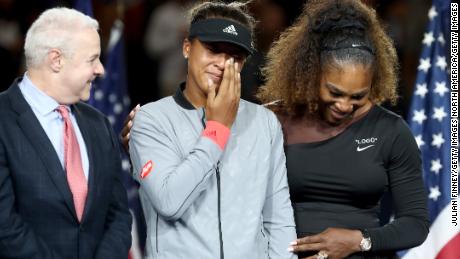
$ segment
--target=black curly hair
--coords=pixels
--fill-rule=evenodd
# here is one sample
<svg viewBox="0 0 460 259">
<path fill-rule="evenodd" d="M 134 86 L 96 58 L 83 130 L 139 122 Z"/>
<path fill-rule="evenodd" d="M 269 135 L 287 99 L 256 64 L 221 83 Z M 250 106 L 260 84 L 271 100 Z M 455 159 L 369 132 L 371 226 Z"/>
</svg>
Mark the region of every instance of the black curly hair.
<svg viewBox="0 0 460 259">
<path fill-rule="evenodd" d="M 266 85 L 260 88 L 257 96 L 264 104 L 281 99 L 282 105 L 271 107 L 276 111 L 295 117 L 315 114 L 318 108 L 320 79 L 323 71 L 327 71 L 331 67 L 340 67 L 347 64 L 360 64 L 371 67 L 373 71 L 373 79 L 369 99 L 377 104 L 387 100 L 394 104 L 397 98 L 396 90 L 398 69 L 396 52 L 393 43 L 384 30 L 376 15 L 374 10 L 357 0 L 310 0 L 305 6 L 302 14 L 293 26 L 284 32 L 278 41 L 274 44 L 267 57 L 267 64 L 263 69 L 263 73 L 266 78 Z"/>
<path fill-rule="evenodd" d="M 368 27 L 368 23 L 364 18 L 360 16 L 356 9 L 342 9 L 337 3 L 333 8 L 326 10 L 318 16 L 322 19 L 316 20 L 312 32 L 317 35 L 318 40 L 321 47 L 320 52 L 320 63 L 323 68 L 329 66 L 337 64 L 342 65 L 346 63 L 362 64 L 366 66 L 373 66 L 375 61 L 375 51 L 372 43 L 366 33 Z"/>
</svg>

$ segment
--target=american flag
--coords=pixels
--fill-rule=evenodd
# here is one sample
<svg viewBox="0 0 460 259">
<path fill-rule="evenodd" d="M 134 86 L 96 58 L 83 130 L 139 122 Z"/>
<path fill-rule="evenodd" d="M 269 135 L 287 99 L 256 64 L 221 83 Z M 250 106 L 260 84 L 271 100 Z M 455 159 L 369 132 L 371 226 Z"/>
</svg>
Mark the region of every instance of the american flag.
<svg viewBox="0 0 460 259">
<path fill-rule="evenodd" d="M 109 42 L 105 54 L 105 61 L 104 63 L 105 73 L 104 77 L 96 79 L 93 83 L 91 96 L 88 103 L 102 112 L 107 116 L 116 133 L 120 133 L 123 126 L 123 122 L 130 110 L 130 100 L 127 93 L 127 83 L 124 53 L 123 34 L 123 21 L 116 19 L 111 30 Z M 140 240 L 143 240 L 143 225 L 139 226 L 138 222 L 143 222 L 140 204 L 138 194 L 138 184 L 131 178 L 129 158 L 126 153 L 121 151 L 123 175 L 124 184 L 128 194 L 128 200 L 131 213 L 133 217 L 132 240 L 132 245 L 128 259 L 141 259 L 142 255 L 141 244 Z M 92 6 L 90 0 L 76 0 L 74 4 L 75 9 L 79 10 L 87 15 L 92 16 Z"/>
<path fill-rule="evenodd" d="M 417 78 L 408 118 L 408 122 L 422 154 L 424 179 L 428 197 L 428 206 L 430 217 L 430 232 L 425 242 L 421 245 L 408 251 L 402 258 L 407 259 L 435 259 L 460 259 L 460 226 L 456 226 L 452 223 L 451 196 L 451 164 L 450 105 L 450 64 L 450 27 L 448 27 L 450 19 L 450 1 L 440 0 L 434 0 L 429 13 L 429 25 L 423 39 L 423 51 L 419 62 Z"/>
</svg>

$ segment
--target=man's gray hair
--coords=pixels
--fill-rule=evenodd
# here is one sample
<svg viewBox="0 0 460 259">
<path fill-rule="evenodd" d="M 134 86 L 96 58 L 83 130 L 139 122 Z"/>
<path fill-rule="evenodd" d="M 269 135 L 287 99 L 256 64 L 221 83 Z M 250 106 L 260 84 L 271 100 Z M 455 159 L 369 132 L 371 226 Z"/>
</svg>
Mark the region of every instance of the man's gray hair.
<svg viewBox="0 0 460 259">
<path fill-rule="evenodd" d="M 88 28 L 99 29 L 99 23 L 94 19 L 76 10 L 63 7 L 58 7 L 44 11 L 33 23 L 27 32 L 25 42 L 24 49 L 27 68 L 36 67 L 42 63 L 50 50 L 54 48 L 62 50 L 63 55 L 71 57 L 73 53 L 74 44 L 73 41 L 73 35 L 83 29 Z"/>
</svg>

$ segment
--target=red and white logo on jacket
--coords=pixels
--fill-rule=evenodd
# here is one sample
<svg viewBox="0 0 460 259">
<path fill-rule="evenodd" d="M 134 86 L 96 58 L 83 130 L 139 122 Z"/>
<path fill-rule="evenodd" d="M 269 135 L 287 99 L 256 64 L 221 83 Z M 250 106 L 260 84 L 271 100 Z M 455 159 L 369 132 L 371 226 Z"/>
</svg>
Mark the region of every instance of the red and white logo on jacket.
<svg viewBox="0 0 460 259">
<path fill-rule="evenodd" d="M 152 161 L 150 159 L 143 167 L 141 172 L 140 174 L 140 178 L 143 179 L 149 175 L 152 170 L 154 165 Z"/>
</svg>

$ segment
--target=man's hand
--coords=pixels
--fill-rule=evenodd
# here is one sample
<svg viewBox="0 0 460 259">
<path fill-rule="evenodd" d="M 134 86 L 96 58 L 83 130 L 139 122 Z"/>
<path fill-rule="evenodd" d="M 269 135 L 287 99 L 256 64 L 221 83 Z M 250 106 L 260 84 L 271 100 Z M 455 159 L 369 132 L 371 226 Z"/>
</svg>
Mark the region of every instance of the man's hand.
<svg viewBox="0 0 460 259">
<path fill-rule="evenodd" d="M 123 124 L 123 128 L 121 132 L 121 138 L 123 146 L 126 152 L 129 152 L 129 145 L 130 131 L 132 127 L 133 123 L 132 121 L 134 118 L 136 112 L 140 109 L 140 105 L 138 104 L 132 109 L 126 118 Z"/>
<path fill-rule="evenodd" d="M 289 250 L 295 252 L 317 251 L 327 255 L 327 259 L 339 259 L 344 258 L 353 253 L 361 251 L 359 245 L 363 237 L 361 231 L 357 230 L 344 229 L 340 228 L 329 228 L 318 234 L 298 239 L 291 243 Z M 312 256 L 306 257 L 306 259 L 317 259 L 317 254 Z"/>
<path fill-rule="evenodd" d="M 237 115 L 241 92 L 241 81 L 238 62 L 234 62 L 232 57 L 225 62 L 225 67 L 223 77 L 218 92 L 216 93 L 217 86 L 209 78 L 208 83 L 209 90 L 207 98 L 206 111 L 206 119 L 219 122 L 230 129 Z"/>
</svg>

